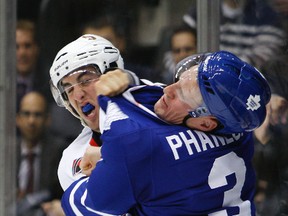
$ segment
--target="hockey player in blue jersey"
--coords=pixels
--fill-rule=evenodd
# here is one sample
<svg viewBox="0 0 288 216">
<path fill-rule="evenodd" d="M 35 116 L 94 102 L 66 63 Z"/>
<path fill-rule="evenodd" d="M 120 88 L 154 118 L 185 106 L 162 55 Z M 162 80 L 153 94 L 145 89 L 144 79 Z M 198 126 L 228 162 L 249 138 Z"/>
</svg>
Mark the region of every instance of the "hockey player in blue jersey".
<svg viewBox="0 0 288 216">
<path fill-rule="evenodd" d="M 266 81 L 257 70 L 241 61 L 235 56 L 226 52 L 219 52 L 205 56 L 193 57 L 183 62 L 176 75 L 179 81 L 164 90 L 164 96 L 158 100 L 163 93 L 161 88 L 154 86 L 142 86 L 130 89 L 121 96 L 111 98 L 100 96 L 98 100 L 101 108 L 100 117 L 100 127 L 103 133 L 102 159 L 98 163 L 89 180 L 84 178 L 80 180 L 68 188 L 63 198 L 63 206 L 67 215 L 120 215 L 132 209 L 139 215 L 254 215 L 253 197 L 254 175 L 251 165 L 251 158 L 253 154 L 253 146 L 250 131 L 259 126 L 265 117 L 265 104 L 269 101 L 270 91 Z M 74 109 L 91 119 L 95 116 L 94 105 L 86 98 L 84 93 L 93 81 L 96 87 L 100 74 L 90 61 L 87 67 L 66 72 L 60 69 L 65 64 L 58 64 L 54 71 L 60 78 L 55 83 L 52 76 L 53 85 L 58 87 L 62 99 Z M 184 121 L 188 126 L 194 122 L 194 128 L 212 130 L 217 134 L 236 132 L 226 136 L 206 134 L 196 130 L 190 130 L 182 126 L 171 126 L 167 122 Z M 158 99 L 154 110 L 164 119 L 158 118 L 151 110 Z M 176 112 L 170 112 L 176 105 Z M 170 88 L 176 88 L 168 94 Z"/>
</svg>

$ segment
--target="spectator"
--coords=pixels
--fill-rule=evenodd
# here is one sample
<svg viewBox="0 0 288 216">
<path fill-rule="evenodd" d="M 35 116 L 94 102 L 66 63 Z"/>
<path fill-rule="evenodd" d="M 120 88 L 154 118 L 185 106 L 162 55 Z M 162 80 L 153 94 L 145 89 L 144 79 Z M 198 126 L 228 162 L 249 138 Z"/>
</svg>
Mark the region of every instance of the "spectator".
<svg viewBox="0 0 288 216">
<path fill-rule="evenodd" d="M 196 30 L 186 25 L 182 25 L 174 28 L 171 35 L 170 40 L 170 50 L 164 53 L 162 77 L 163 82 L 167 84 L 169 84 L 173 83 L 173 76 L 175 72 L 175 65 L 183 59 L 197 52 L 197 43 L 196 39 L 197 37 Z"/>
<path fill-rule="evenodd" d="M 267 116 L 262 126 L 255 131 L 255 156 L 254 160 L 257 176 L 257 192 L 255 198 L 255 202 L 259 215 L 264 216 L 283 216 L 288 215 L 288 165 L 288 145 L 287 141 L 288 137 L 288 129 L 287 125 L 288 111 L 288 89 L 287 56 L 285 55 L 270 60 L 265 67 L 266 71 L 263 71 L 272 87 L 272 91 L 273 93 L 268 108 Z"/>
<path fill-rule="evenodd" d="M 37 216 L 44 215 L 41 208 L 41 203 L 48 200 L 61 197 L 63 191 L 62 190 L 57 179 L 57 165 L 60 159 L 63 149 L 67 144 L 61 139 L 51 135 L 47 129 L 49 124 L 48 104 L 44 96 L 37 92 L 33 91 L 26 94 L 21 100 L 19 110 L 16 117 L 16 123 L 20 132 L 17 138 L 18 152 L 17 160 L 18 168 L 17 182 L 18 187 L 17 202 L 17 215 L 22 216 Z"/>
<path fill-rule="evenodd" d="M 36 74 L 37 62 L 39 53 L 39 49 L 38 45 L 36 41 L 35 32 L 35 26 L 33 22 L 28 20 L 18 20 L 16 28 L 16 58 L 17 80 L 17 108 L 21 99 L 26 93 L 35 89 L 35 82 L 34 82 Z"/>
<path fill-rule="evenodd" d="M 18 20 L 16 30 L 17 62 L 17 110 L 18 110 L 20 99 L 27 93 L 31 91 L 36 90 L 42 93 L 46 97 L 49 104 L 49 106 L 52 101 L 52 96 L 50 92 L 49 82 L 49 78 L 45 72 L 45 67 L 39 59 L 40 49 L 37 38 L 36 33 L 36 28 L 35 23 L 29 20 Z M 53 103 L 49 107 L 51 110 L 51 119 L 52 117 L 51 126 L 51 132 L 55 133 L 58 137 L 59 135 L 58 131 L 61 130 L 61 136 L 69 142 L 69 141 L 73 140 L 82 129 L 81 124 L 72 117 L 69 113 L 62 109 L 60 109 Z M 66 126 L 69 125 L 69 128 Z"/>
<path fill-rule="evenodd" d="M 230 0 L 221 0 L 220 33 L 220 50 L 226 50 L 235 54 L 245 61 L 253 65 L 259 69 L 261 69 L 265 62 L 269 61 L 272 58 L 282 53 L 284 45 L 285 32 L 282 30 L 281 21 L 275 12 L 265 1 L 255 0 L 242 0 L 238 1 Z M 187 14 L 183 15 L 183 21 L 190 26 L 196 28 L 196 8 L 192 7 Z"/>
</svg>

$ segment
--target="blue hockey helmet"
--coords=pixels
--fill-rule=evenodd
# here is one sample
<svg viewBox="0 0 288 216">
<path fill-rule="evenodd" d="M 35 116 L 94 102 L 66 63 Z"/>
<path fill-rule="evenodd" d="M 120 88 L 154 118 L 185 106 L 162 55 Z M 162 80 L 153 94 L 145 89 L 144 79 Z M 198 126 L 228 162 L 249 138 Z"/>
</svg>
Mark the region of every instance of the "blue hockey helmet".
<svg viewBox="0 0 288 216">
<path fill-rule="evenodd" d="M 175 79 L 179 78 L 182 72 L 194 65 L 199 65 L 198 72 L 198 82 L 203 99 L 211 115 L 215 116 L 222 125 L 216 132 L 219 133 L 237 133 L 254 130 L 262 124 L 266 115 L 266 105 L 269 101 L 271 96 L 270 88 L 265 78 L 256 68 L 241 60 L 238 57 L 231 53 L 226 51 L 219 51 L 214 53 L 209 53 L 191 56 L 181 61 L 178 65 L 176 69 Z"/>
</svg>

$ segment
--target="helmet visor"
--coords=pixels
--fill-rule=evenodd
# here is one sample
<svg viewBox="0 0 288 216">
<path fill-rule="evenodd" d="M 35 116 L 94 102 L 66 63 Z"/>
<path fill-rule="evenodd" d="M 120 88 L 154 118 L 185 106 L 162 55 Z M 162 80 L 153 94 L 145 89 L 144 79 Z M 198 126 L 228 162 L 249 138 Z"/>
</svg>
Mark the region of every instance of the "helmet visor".
<svg viewBox="0 0 288 216">
<path fill-rule="evenodd" d="M 53 97 L 58 106 L 62 107 L 66 106 L 65 105 L 60 93 L 59 92 L 58 88 L 55 86 L 54 85 L 51 79 L 50 81 L 50 89 Z"/>
<path fill-rule="evenodd" d="M 61 79 L 58 84 L 57 87 L 53 84 L 52 80 L 50 80 L 50 89 L 52 93 L 53 97 L 57 104 L 57 105 L 62 107 L 65 106 L 65 102 L 68 102 L 68 95 L 73 93 L 74 90 L 76 86 L 79 86 L 80 88 L 84 88 L 95 82 L 99 80 L 99 78 L 102 74 L 95 66 L 87 68 L 81 69 L 81 68 L 74 71 L 70 73 Z M 72 77 L 70 76 L 75 76 L 75 80 L 73 83 L 67 82 L 62 82 L 68 77 Z"/>
<path fill-rule="evenodd" d="M 184 59 L 177 64 L 176 67 L 174 78 L 174 82 L 177 82 L 180 78 L 181 74 L 186 71 L 192 67 L 196 65 L 198 65 L 202 62 L 209 56 L 212 54 L 210 53 L 200 53 L 202 54 L 198 54 L 190 56 Z"/>
<path fill-rule="evenodd" d="M 76 86 L 80 86 L 82 88 L 88 86 L 94 82 L 98 80 L 101 75 L 101 73 L 97 71 L 89 70 L 86 69 L 82 70 L 78 70 L 73 72 L 69 74 L 61 80 L 60 81 L 58 85 L 58 88 L 61 94 L 65 93 L 67 95 L 71 94 Z M 70 76 L 75 76 L 75 81 L 74 83 L 68 82 L 64 82 L 64 79 L 67 77 L 72 77 Z"/>
</svg>

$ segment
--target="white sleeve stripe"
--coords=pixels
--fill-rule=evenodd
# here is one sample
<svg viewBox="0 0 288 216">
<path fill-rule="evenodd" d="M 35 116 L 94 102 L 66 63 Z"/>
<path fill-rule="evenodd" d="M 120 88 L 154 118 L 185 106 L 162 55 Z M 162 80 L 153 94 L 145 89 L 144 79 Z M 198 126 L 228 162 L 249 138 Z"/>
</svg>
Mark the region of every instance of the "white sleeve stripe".
<svg viewBox="0 0 288 216">
<path fill-rule="evenodd" d="M 86 206 L 84 202 L 87 197 L 87 191 L 86 189 L 81 199 L 81 204 L 86 207 L 86 209 L 94 213 L 98 214 L 102 216 L 115 216 L 117 215 L 113 215 L 101 212 L 94 210 L 87 206 Z"/>
<path fill-rule="evenodd" d="M 74 198 L 75 194 L 77 190 L 82 183 L 88 179 L 84 178 L 85 179 L 81 180 L 76 184 L 71 192 L 69 199 L 69 202 L 71 207 L 73 211 L 77 216 L 80 215 L 78 216 L 83 216 L 83 215 L 78 209 L 76 205 L 75 207 Z"/>
<path fill-rule="evenodd" d="M 86 181 L 88 181 L 88 179 L 84 178 L 84 179 L 79 181 L 74 187 L 72 191 L 71 189 L 71 193 L 69 198 L 69 202 L 72 209 L 74 213 L 78 216 L 83 216 L 83 215 L 75 204 L 74 199 L 75 194 L 77 190 L 81 185 L 83 183 Z M 81 205 L 83 206 L 89 211 L 102 216 L 115 216 L 117 215 L 113 215 L 101 212 L 94 210 L 89 207 L 85 205 L 85 201 L 87 197 L 87 188 L 84 193 L 81 197 Z"/>
</svg>

